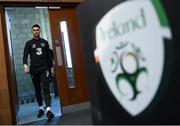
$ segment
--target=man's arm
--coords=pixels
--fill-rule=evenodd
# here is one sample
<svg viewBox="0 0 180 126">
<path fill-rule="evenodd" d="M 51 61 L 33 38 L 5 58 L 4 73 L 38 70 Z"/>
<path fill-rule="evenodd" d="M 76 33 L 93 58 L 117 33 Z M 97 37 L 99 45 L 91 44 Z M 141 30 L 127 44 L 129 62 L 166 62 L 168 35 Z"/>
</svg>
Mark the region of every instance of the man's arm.
<svg viewBox="0 0 180 126">
<path fill-rule="evenodd" d="M 29 72 L 29 68 L 27 62 L 27 60 L 29 52 L 28 44 L 27 42 L 24 48 L 23 59 L 24 68 L 24 72 L 27 73 Z"/>
<path fill-rule="evenodd" d="M 53 60 L 50 50 L 48 42 L 47 43 L 47 51 L 46 49 L 47 53 L 46 51 L 47 56 L 47 60 L 49 68 L 52 69 L 53 67 Z"/>
<path fill-rule="evenodd" d="M 55 70 L 54 65 L 54 58 L 53 51 L 54 50 L 50 49 L 50 53 L 53 66 L 51 69 L 51 76 L 54 76 L 55 75 L 54 68 Z"/>
</svg>

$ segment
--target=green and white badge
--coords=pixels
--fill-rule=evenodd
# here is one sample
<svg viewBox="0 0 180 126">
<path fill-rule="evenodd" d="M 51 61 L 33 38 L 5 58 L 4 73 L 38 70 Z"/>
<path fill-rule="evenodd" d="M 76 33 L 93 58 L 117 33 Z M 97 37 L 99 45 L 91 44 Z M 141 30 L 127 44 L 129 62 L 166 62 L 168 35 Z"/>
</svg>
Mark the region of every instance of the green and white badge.
<svg viewBox="0 0 180 126">
<path fill-rule="evenodd" d="M 130 0 L 122 3 L 116 6 L 109 11 L 100 21 L 96 27 L 96 48 L 94 52 L 95 58 L 97 63 L 99 63 L 102 72 L 110 90 L 121 106 L 132 116 L 136 116 L 143 112 L 150 104 L 153 100 L 157 93 L 161 83 L 162 77 L 164 71 L 165 57 L 165 39 L 172 39 L 170 30 L 167 19 L 161 4 L 158 0 Z"/>
</svg>

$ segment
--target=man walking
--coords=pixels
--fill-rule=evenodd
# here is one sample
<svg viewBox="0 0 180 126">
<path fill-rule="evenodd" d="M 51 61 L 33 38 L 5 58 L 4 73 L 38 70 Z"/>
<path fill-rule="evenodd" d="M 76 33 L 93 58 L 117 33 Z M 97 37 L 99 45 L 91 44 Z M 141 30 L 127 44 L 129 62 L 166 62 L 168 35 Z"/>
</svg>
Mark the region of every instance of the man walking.
<svg viewBox="0 0 180 126">
<path fill-rule="evenodd" d="M 50 84 L 49 79 L 51 68 L 53 68 L 53 63 L 50 54 L 49 50 L 49 46 L 48 42 L 40 37 L 40 26 L 37 24 L 36 24 L 32 26 L 32 31 L 33 37 L 31 40 L 27 41 L 24 50 L 23 60 L 24 68 L 24 72 L 26 73 L 30 73 L 31 75 L 35 90 L 37 100 L 39 107 L 39 111 L 37 117 L 39 118 L 43 116 L 44 114 L 42 98 L 41 91 L 41 86 L 42 86 L 44 93 L 45 97 L 46 111 L 47 117 L 49 121 L 53 119 L 54 118 L 54 114 L 51 112 L 50 107 Z M 30 65 L 30 69 L 27 62 L 28 56 L 29 54 L 30 56 L 30 61 L 31 59 Z"/>
</svg>

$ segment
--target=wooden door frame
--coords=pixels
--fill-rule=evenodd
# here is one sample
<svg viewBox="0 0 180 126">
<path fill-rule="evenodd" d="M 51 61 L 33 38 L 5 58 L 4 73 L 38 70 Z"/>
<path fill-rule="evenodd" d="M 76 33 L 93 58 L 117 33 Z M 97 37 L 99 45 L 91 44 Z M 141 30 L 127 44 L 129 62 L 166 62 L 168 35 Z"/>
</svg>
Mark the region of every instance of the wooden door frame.
<svg viewBox="0 0 180 126">
<path fill-rule="evenodd" d="M 1 0 L 0 3 L 0 36 L 2 36 L 0 40 L 3 46 L 2 48 L 3 54 L 1 55 L 4 55 L 2 61 L 4 61 L 5 66 L 2 66 L 6 68 L 2 72 L 6 75 L 4 79 L 7 82 L 3 84 L 7 87 L 7 93 L 6 95 L 7 99 L 7 103 L 8 105 L 6 106 L 9 111 L 7 113 L 6 118 L 8 118 L 8 120 L 1 120 L 1 123 L 4 124 L 17 124 L 16 115 L 16 105 L 18 104 L 16 100 L 16 95 L 15 89 L 13 85 L 15 85 L 13 70 L 11 68 L 12 60 L 13 60 L 11 56 L 10 58 L 10 52 L 7 37 L 7 32 L 5 16 L 5 7 L 14 7 L 21 6 L 25 7 L 36 6 L 64 6 L 66 7 L 71 6 L 75 6 L 83 2 L 83 0 L 43 0 Z M 0 101 L 0 102 L 4 102 L 2 101 Z"/>
</svg>

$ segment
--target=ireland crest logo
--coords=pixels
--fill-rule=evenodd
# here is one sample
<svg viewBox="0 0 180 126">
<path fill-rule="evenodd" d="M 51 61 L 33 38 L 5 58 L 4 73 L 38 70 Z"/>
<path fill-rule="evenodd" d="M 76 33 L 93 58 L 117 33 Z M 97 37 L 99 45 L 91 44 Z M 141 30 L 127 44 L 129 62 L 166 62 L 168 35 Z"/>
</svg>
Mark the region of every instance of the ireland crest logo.
<svg viewBox="0 0 180 126">
<path fill-rule="evenodd" d="M 115 98 L 122 107 L 132 116 L 137 116 L 148 108 L 150 104 L 153 100 L 157 93 L 161 84 L 163 74 L 165 67 L 165 62 L 166 40 L 172 40 L 171 33 L 166 16 L 159 0 L 135 0 L 131 1 L 127 1 L 120 4 L 111 9 L 99 22 L 96 27 L 96 48 L 94 52 L 96 63 L 99 64 L 107 85 Z"/>
</svg>

